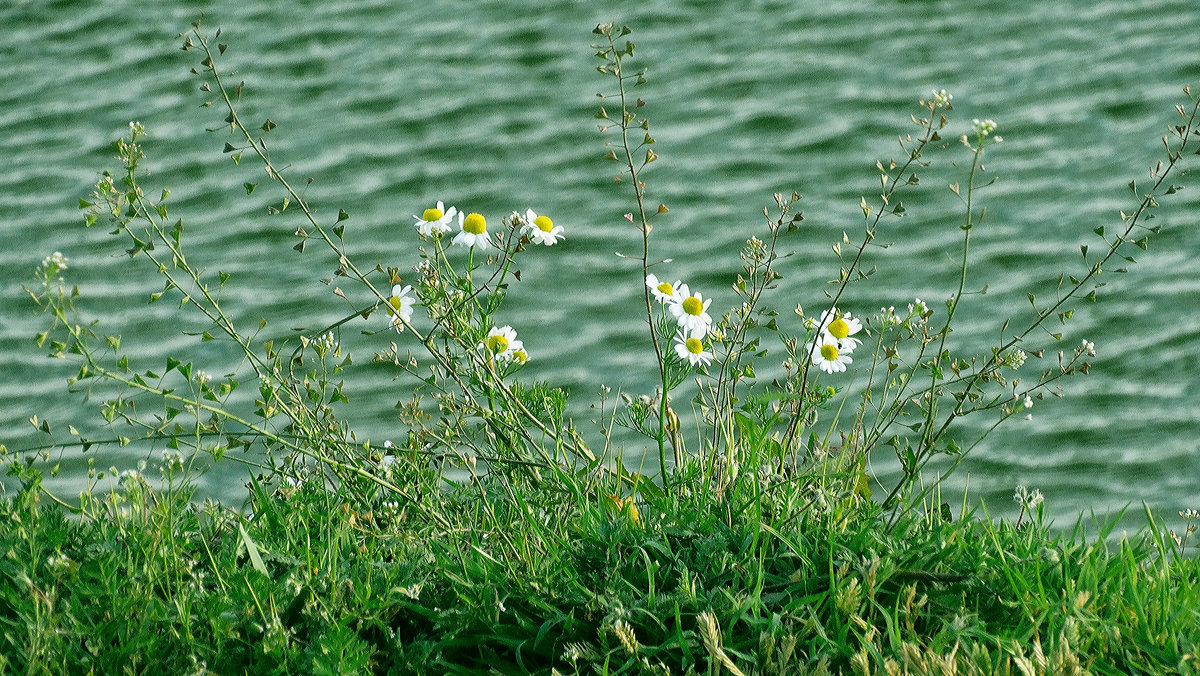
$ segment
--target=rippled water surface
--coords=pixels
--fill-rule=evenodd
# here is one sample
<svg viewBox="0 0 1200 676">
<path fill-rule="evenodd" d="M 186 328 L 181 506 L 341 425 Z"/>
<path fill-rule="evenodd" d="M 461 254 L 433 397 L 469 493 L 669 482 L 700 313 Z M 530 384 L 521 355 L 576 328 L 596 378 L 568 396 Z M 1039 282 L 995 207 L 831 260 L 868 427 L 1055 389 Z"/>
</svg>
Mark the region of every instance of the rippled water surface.
<svg viewBox="0 0 1200 676">
<path fill-rule="evenodd" d="M 612 88 L 595 70 L 591 30 L 600 20 L 628 23 L 650 81 L 640 91 L 661 158 L 645 176 L 650 200 L 672 208 L 655 226 L 655 256 L 675 259 L 670 270 L 728 307 L 740 243 L 762 231 L 761 209 L 775 192 L 802 192 L 806 229 L 786 240 L 785 280 L 772 302 L 786 315 L 798 302 L 815 309 L 838 267 L 830 246 L 861 231 L 860 197 L 878 193 L 875 161 L 895 156 L 918 99 L 943 86 L 956 96 L 945 149 L 930 153 L 919 190 L 903 196 L 909 215 L 887 223 L 868 263 L 880 269 L 874 281 L 850 288 L 842 306 L 858 314 L 924 297 L 939 310 L 955 285 L 961 209 L 945 186 L 962 180 L 970 158 L 955 138 L 976 118 L 995 118 L 1006 142 L 988 153 L 987 218 L 973 234 L 969 289 L 989 284 L 987 295 L 969 297 L 953 339 L 982 350 L 1007 317 L 1028 318 L 1028 292 L 1052 299 L 1059 274 L 1080 271 L 1079 244 L 1100 245 L 1091 229 L 1119 225 L 1119 210 L 1135 207 L 1127 183 L 1146 180 L 1186 83 L 1200 86 L 1200 55 L 1192 28 L 1200 24 L 1200 4 L 1185 0 L 982 4 L 968 0 L 772 2 L 650 2 L 614 15 L 592 3 L 384 2 L 215 3 L 204 22 L 230 46 L 222 61 L 233 82 L 244 81 L 243 119 L 275 121 L 270 150 L 289 175 L 324 219 L 346 209 L 349 253 L 362 263 L 407 268 L 417 262 L 410 217 L 437 199 L 499 218 L 513 209 L 536 208 L 567 227 L 565 244 L 528 255 L 505 314 L 536 358 L 526 374 L 571 388 L 581 420 L 601 383 L 635 392 L 650 390 L 654 371 L 640 318 L 639 268 L 614 254 L 638 252 L 639 236 L 622 218 L 631 201 L 602 159 L 605 139 L 594 126 L 595 92 Z M 153 271 L 131 263 L 103 228 L 83 229 L 77 205 L 104 169 L 116 169 L 109 146 L 136 119 L 148 127 L 145 185 L 168 188 L 196 264 L 232 275 L 221 299 L 242 328 L 270 321 L 262 337 L 287 338 L 298 328 L 316 330 L 353 312 L 325 283 L 337 262 L 317 247 L 294 252 L 295 214 L 268 217 L 265 205 L 278 199 L 260 169 L 222 155 L 221 111 L 203 108 L 195 55 L 177 49 L 197 10 L 172 3 L 8 2 L 0 10 L 0 138 L 7 160 L 0 168 L 0 279 L 4 279 L 0 347 L 0 441 L 13 449 L 44 443 L 26 420 L 35 413 L 61 433 L 69 422 L 103 437 L 98 411 L 107 391 L 66 393 L 65 380 L 77 367 L 44 358 L 31 339 L 43 324 L 21 286 L 44 256 L 56 250 L 68 255 L 81 310 L 150 369 L 179 354 L 216 375 L 238 366 L 230 350 L 195 338 L 207 325 L 165 301 L 146 305 L 161 283 Z M 1049 357 L 1087 337 L 1099 351 L 1090 375 L 1067 380 L 1063 397 L 1036 402 L 1033 420 L 1010 420 L 978 447 L 958 476 L 1002 512 L 1018 482 L 1043 490 L 1050 512 L 1064 522 L 1084 509 L 1106 514 L 1141 500 L 1169 512 L 1199 505 L 1200 357 L 1200 174 L 1193 156 L 1153 223 L 1163 228 L 1127 275 L 1107 274 L 1097 305 L 1080 304 L 1059 345 L 1048 334 L 1034 337 Z M 394 408 L 401 383 L 368 357 L 386 338 L 360 319 L 343 327 L 342 340 L 358 356 L 348 375 L 346 416 L 365 437 L 401 437 Z M 227 462 L 208 475 L 206 491 L 240 497 L 246 469 Z M 99 467 L 132 468 L 148 451 L 106 448 L 89 452 Z M 86 458 L 62 452 L 59 488 L 79 487 Z M 875 468 L 886 482 L 891 466 L 882 459 Z M 346 286 L 358 306 L 368 297 Z M 249 197 L 241 184 L 261 183 Z"/>
</svg>

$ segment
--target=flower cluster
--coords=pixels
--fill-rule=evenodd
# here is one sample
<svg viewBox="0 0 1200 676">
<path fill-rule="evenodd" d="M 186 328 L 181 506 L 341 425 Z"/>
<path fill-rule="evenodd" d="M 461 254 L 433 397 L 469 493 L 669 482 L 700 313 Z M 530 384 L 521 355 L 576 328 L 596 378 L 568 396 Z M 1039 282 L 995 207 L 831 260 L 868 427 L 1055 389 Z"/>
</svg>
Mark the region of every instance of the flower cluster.
<svg viewBox="0 0 1200 676">
<path fill-rule="evenodd" d="M 42 263 L 42 268 L 49 271 L 51 275 L 58 271 L 62 271 L 68 268 L 67 264 L 68 260 L 61 252 L 56 251 L 51 255 L 46 257 Z"/>
<path fill-rule="evenodd" d="M 932 102 L 936 108 L 950 108 L 950 103 L 954 97 L 944 89 L 939 90 L 934 90 Z"/>
<path fill-rule="evenodd" d="M 1036 489 L 1029 490 L 1022 484 L 1018 484 L 1014 492 L 1013 500 L 1025 510 L 1031 511 L 1043 502 L 1044 498 L 1040 490 Z"/>
<path fill-rule="evenodd" d="M 1003 139 L 1000 135 L 993 135 L 997 127 L 996 123 L 990 119 L 983 120 L 973 119 L 973 132 L 977 143 L 980 148 L 986 144 L 1002 143 Z M 974 147 L 965 133 L 961 139 L 964 145 L 970 147 Z"/>
<path fill-rule="evenodd" d="M 1090 357 L 1096 357 L 1095 347 L 1094 343 L 1084 339 L 1081 342 L 1080 350 L 1085 353 Z"/>
<path fill-rule="evenodd" d="M 834 307 L 823 312 L 818 321 L 809 320 L 808 327 L 816 330 L 817 337 L 810 350 L 811 359 L 819 368 L 827 373 L 844 372 L 853 359 L 849 356 L 862 341 L 852 336 L 862 330 L 862 323 L 848 313 L 841 313 Z"/>
<path fill-rule="evenodd" d="M 993 120 L 989 119 L 982 121 L 975 119 L 973 121 L 973 127 L 976 135 L 982 137 L 986 137 L 993 133 L 996 128 L 996 124 Z"/>
<path fill-rule="evenodd" d="M 710 364 L 714 355 L 705 349 L 703 341 L 711 329 L 713 321 L 707 311 L 712 299 L 705 299 L 700 292 L 692 292 L 688 285 L 677 280 L 673 283 L 661 281 L 652 273 L 646 276 L 645 282 L 653 297 L 666 307 L 682 332 L 674 336 L 674 349 L 679 358 L 687 361 L 692 366 Z"/>
<path fill-rule="evenodd" d="M 1026 353 L 1020 349 L 1013 349 L 1003 354 L 1001 359 L 1002 363 L 1006 366 L 1014 370 L 1018 369 L 1023 365 L 1027 358 Z"/>
<path fill-rule="evenodd" d="M 495 244 L 488 232 L 486 218 L 480 213 L 465 213 L 452 206 L 447 208 L 443 201 L 438 201 L 435 207 L 426 209 L 420 216 L 414 215 L 414 226 L 422 237 L 434 237 L 452 232 L 454 219 L 457 214 L 458 231 L 453 238 L 451 244 L 473 248 L 486 249 Z M 524 215 L 514 211 L 510 219 L 513 226 L 522 225 L 522 234 L 534 243 L 551 246 L 564 238 L 562 226 L 556 226 L 548 216 L 539 215 L 529 208 Z"/>
</svg>

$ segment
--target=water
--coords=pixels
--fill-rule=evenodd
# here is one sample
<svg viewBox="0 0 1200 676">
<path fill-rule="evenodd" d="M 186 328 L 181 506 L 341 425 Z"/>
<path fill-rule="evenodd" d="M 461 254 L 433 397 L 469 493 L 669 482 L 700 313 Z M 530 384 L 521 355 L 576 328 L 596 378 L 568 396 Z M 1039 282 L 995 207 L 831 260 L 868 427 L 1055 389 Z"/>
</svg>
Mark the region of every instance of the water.
<svg viewBox="0 0 1200 676">
<path fill-rule="evenodd" d="M 945 185 L 962 180 L 968 153 L 954 139 L 976 118 L 995 118 L 1006 141 L 988 154 L 987 169 L 999 180 L 981 195 L 989 216 L 974 234 L 970 288 L 991 285 L 963 308 L 955 339 L 979 346 L 995 336 L 1004 317 L 1028 317 L 1027 291 L 1051 299 L 1059 273 L 1080 271 L 1079 244 L 1098 246 L 1091 228 L 1119 225 L 1118 211 L 1134 206 L 1127 186 L 1161 159 L 1161 137 L 1187 82 L 1200 86 L 1200 58 L 1187 27 L 1200 25 L 1200 4 L 1163 0 L 980 6 L 968 0 L 719 3 L 650 1 L 616 17 L 588 3 L 300 3 L 287 11 L 231 3 L 213 8 L 204 23 L 230 45 L 220 64 L 246 85 L 241 117 L 277 123 L 267 142 L 292 179 L 327 222 L 345 208 L 349 253 L 359 261 L 407 268 L 416 262 L 410 215 L 439 199 L 492 217 L 530 206 L 568 228 L 565 244 L 527 256 L 502 321 L 515 325 L 535 358 L 526 374 L 571 389 L 581 420 L 600 385 L 647 392 L 655 377 L 641 322 L 638 268 L 614 253 L 636 254 L 640 237 L 620 216 L 631 209 L 628 193 L 615 184 L 592 113 L 610 83 L 595 72 L 591 28 L 602 20 L 628 23 L 651 82 L 640 91 L 661 158 L 646 175 L 650 200 L 672 208 L 657 224 L 654 256 L 674 259 L 670 272 L 729 305 L 738 245 L 762 231 L 760 214 L 773 192 L 802 192 L 806 230 L 784 242 L 789 258 L 774 306 L 816 308 L 838 265 L 829 248 L 844 232 L 860 233 L 859 198 L 877 193 L 876 160 L 893 157 L 917 99 L 942 86 L 956 95 L 946 149 L 929 154 L 921 190 L 902 197 L 910 215 L 886 226 L 870 263 L 881 270 L 874 283 L 852 287 L 842 306 L 859 314 L 924 297 L 938 308 L 955 285 L 958 215 Z M 177 49 L 196 9 L 120 1 L 100 4 L 10 2 L 0 9 L 0 136 L 9 159 L 0 171 L 0 276 L 5 281 L 0 339 L 0 442 L 17 449 L 45 442 L 26 420 L 35 413 L 61 434 L 69 422 L 99 438 L 102 392 L 67 394 L 64 382 L 78 367 L 45 359 L 31 340 L 43 324 L 20 286 L 43 257 L 57 249 L 69 257 L 84 316 L 101 319 L 98 332 L 119 335 L 143 368 L 161 368 L 167 356 L 184 354 L 214 375 L 237 364 L 231 350 L 190 337 L 207 326 L 168 303 L 145 304 L 162 281 L 120 255 L 125 246 L 98 228 L 84 231 L 76 205 L 104 169 L 116 169 L 109 146 L 136 119 L 149 129 L 146 184 L 171 188 L 172 216 L 184 217 L 194 262 L 233 275 L 221 298 L 242 328 L 268 318 L 267 338 L 338 321 L 351 310 L 323 282 L 337 264 L 317 246 L 302 256 L 291 250 L 296 216 L 267 217 L 265 206 L 278 198 L 259 169 L 221 155 L 220 111 L 201 108 L 200 80 L 186 72 L 200 59 Z M 1141 500 L 1168 513 L 1197 505 L 1196 431 L 1200 428 L 1200 334 L 1196 164 L 1191 159 L 1155 223 L 1164 229 L 1127 275 L 1107 274 L 1098 305 L 1081 305 L 1061 344 L 1097 343 L 1093 373 L 1066 381 L 1063 397 L 1039 401 L 1032 421 L 1012 420 L 981 444 L 956 478 L 1003 513 L 1018 482 L 1043 490 L 1049 512 L 1064 523 L 1084 509 L 1106 514 Z M 393 407 L 403 389 L 390 370 L 368 363 L 382 336 L 363 336 L 361 321 L 342 332 L 358 359 L 348 375 L 346 418 L 372 439 L 402 436 Z M 246 469 L 229 462 L 207 477 L 205 489 L 238 500 Z M 80 487 L 86 459 L 72 450 L 52 456 L 64 469 L 51 485 L 69 494 Z M 147 450 L 91 450 L 98 467 L 133 468 Z M 875 468 L 886 481 L 890 465 L 882 457 Z M 261 185 L 250 198 L 241 187 L 247 180 Z"/>
</svg>

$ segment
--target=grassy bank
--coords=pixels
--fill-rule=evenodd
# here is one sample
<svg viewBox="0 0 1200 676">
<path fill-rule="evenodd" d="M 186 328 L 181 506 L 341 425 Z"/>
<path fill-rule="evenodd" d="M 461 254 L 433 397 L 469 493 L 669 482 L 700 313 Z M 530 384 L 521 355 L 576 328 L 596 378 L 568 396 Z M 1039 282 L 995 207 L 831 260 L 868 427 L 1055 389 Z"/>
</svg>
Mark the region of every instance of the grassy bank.
<svg viewBox="0 0 1200 676">
<path fill-rule="evenodd" d="M 1 502 L 0 661 L 4 673 L 208 673 L 794 674 L 801 673 L 1188 673 L 1200 666 L 1200 564 L 1181 555 L 1160 521 L 1107 547 L 1104 531 L 1055 533 L 1035 519 L 1019 526 L 949 506 L 892 517 L 830 478 L 745 474 L 720 495 L 681 476 L 678 493 L 626 505 L 608 495 L 617 486 L 589 485 L 568 475 L 536 482 L 495 473 L 473 488 L 445 489 L 417 463 L 399 460 L 388 467 L 392 479 L 425 497 L 407 507 L 310 482 L 274 488 L 253 484 L 246 517 L 218 505 L 192 506 L 186 487 L 156 493 L 137 475 L 124 476 L 111 494 L 92 500 L 81 518 L 38 503 L 35 478 L 17 498 Z"/>
<path fill-rule="evenodd" d="M 242 86 L 227 85 L 219 62 L 229 45 L 209 40 L 197 21 L 180 46 L 206 98 L 200 112 L 234 164 L 247 170 L 244 195 L 295 235 L 295 264 L 314 271 L 313 286 L 346 302 L 345 316 L 317 329 L 298 329 L 286 309 L 256 322 L 233 321 L 224 286 L 251 283 L 191 254 L 192 221 L 173 215 L 169 188 L 147 185 L 146 129 L 136 121 L 113 147 L 121 167 L 104 173 L 84 200 L 84 226 L 108 226 L 127 256 L 163 277 L 147 302 L 178 302 L 191 342 L 164 363 L 148 363 L 130 339 L 108 333 L 86 289 L 70 284 L 71 258 L 56 251 L 37 267 L 29 296 L 46 321 L 34 340 L 49 356 L 78 366 L 71 389 L 101 400 L 101 428 L 31 417 L 45 445 L 0 451 L 18 488 L 0 502 L 0 672 L 43 674 L 413 673 L 682 674 L 1170 673 L 1196 671 L 1200 622 L 1197 560 L 1187 555 L 1195 512 L 1185 511 L 1179 535 L 1150 513 L 1143 531 L 1117 541 L 1104 523 L 1055 532 L 1043 521 L 1039 493 L 1017 488 L 1018 520 L 994 521 L 968 498 L 944 502 L 938 486 L 997 426 L 1059 392 L 1062 379 L 1088 374 L 1097 346 L 1062 327 L 1107 284 L 1098 277 L 1159 231 L 1147 225 L 1199 132 L 1200 98 L 1187 89 L 1157 165 L 1109 229 L 1089 225 L 1097 243 L 1079 247 L 1083 264 L 1019 316 L 1002 319 L 983 345 L 952 331 L 961 303 L 984 303 L 969 274 L 972 232 L 984 224 L 985 157 L 1003 141 L 991 119 L 953 127 L 951 94 L 936 89 L 905 122 L 898 156 L 877 162 L 880 193 L 860 200 L 862 233 L 833 244 L 836 277 L 799 305 L 793 293 L 771 306 L 794 237 L 804 236 L 799 193 L 776 194 L 717 290 L 700 290 L 676 278 L 649 234 L 683 226 L 647 194 L 646 176 L 660 155 L 636 89 L 647 83 L 627 28 L 604 23 L 593 30 L 605 84 L 594 117 L 626 203 L 619 223 L 641 242 L 628 278 L 645 300 L 635 320 L 646 328 L 637 382 L 655 382 L 652 392 L 600 386 L 598 402 L 568 405 L 573 392 L 525 377 L 526 363 L 555 349 L 537 331 L 538 319 L 506 313 L 526 256 L 544 256 L 542 268 L 571 270 L 570 230 L 530 208 L 489 216 L 436 201 L 400 229 L 386 261 L 358 261 L 348 253 L 345 209 L 316 210 L 263 140 L 278 125 L 240 117 Z M 880 311 L 863 310 L 845 289 L 872 279 L 877 238 L 908 213 L 903 203 L 935 156 L 950 155 L 962 178 L 949 186 L 958 223 L 946 236 L 957 279 L 937 304 L 878 291 Z M 343 421 L 346 371 L 364 362 L 404 384 L 370 393 L 398 400 L 388 424 L 399 443 L 372 444 Z M 41 473 L 58 474 L 57 457 L 116 446 L 157 465 L 87 474 L 78 501 L 46 491 Z M 243 462 L 250 480 L 244 505 L 194 501 L 194 466 Z M 236 365 L 216 366 L 190 347 L 216 340 L 236 356 Z M 649 470 L 633 472 L 623 462 L 640 454 Z"/>
</svg>

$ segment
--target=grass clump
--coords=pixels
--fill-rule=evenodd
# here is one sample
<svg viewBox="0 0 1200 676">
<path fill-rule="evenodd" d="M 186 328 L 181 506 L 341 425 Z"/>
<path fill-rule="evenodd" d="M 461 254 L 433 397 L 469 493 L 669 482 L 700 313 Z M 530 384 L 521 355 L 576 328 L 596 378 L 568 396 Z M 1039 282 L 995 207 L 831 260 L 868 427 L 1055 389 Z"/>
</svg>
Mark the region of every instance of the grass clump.
<svg viewBox="0 0 1200 676">
<path fill-rule="evenodd" d="M 571 232 L 529 209 L 493 219 L 438 202 L 414 215 L 414 265 L 361 264 L 346 253 L 345 210 L 326 220 L 295 190 L 262 141 L 275 123 L 247 124 L 238 113 L 241 87 L 227 88 L 216 63 L 227 45 L 212 45 L 198 22 L 182 42 L 224 118 L 224 151 L 237 163 L 259 163 L 282 193 L 269 213 L 294 220 L 297 251 L 334 270 L 323 282 L 350 306 L 345 317 L 316 331 L 272 333 L 265 317 L 251 333 L 234 324 L 221 299 L 230 275 L 211 272 L 188 256 L 184 220 L 168 216 L 169 191 L 143 186 L 144 128 L 136 122 L 114 148 L 122 165 L 81 202 L 87 227 L 103 223 L 165 278 L 149 302 L 172 297 L 206 322 L 198 342 L 222 341 L 241 361 L 235 370 L 215 379 L 187 355 L 149 366 L 86 316 L 86 294 L 67 285 L 68 258 L 58 253 L 43 261 L 29 295 L 48 319 L 37 345 L 80 366 L 70 384 L 101 396 L 109 436 L 55 436 L 48 421 L 31 421 L 50 437 L 46 447 L 8 454 L 19 491 L 3 500 L 0 533 L 0 671 L 35 673 L 731 673 L 1109 673 L 1194 671 L 1198 636 L 1197 559 L 1186 556 L 1193 512 L 1181 537 L 1148 512 L 1144 529 L 1108 545 L 1114 521 L 1056 533 L 1044 519 L 1039 493 L 1018 489 L 1018 521 L 992 520 L 964 496 L 956 511 L 941 500 L 940 481 L 1001 422 L 1025 412 L 1066 377 L 1088 373 L 1095 345 L 1061 340 L 1078 302 L 1095 301 L 1101 272 L 1157 231 L 1145 225 L 1194 136 L 1200 100 L 1190 95 L 1150 181 L 1111 232 L 1096 228 L 1103 246 L 1081 248 L 1084 268 L 1062 279 L 1051 302 L 1029 296 L 1029 316 L 1004 321 L 993 346 L 962 345 L 951 335 L 957 309 L 967 301 L 971 232 L 983 224 L 984 155 L 1002 141 L 992 120 L 974 121 L 951 145 L 951 96 L 942 90 L 921 101 L 899 158 L 879 161 L 879 198 L 861 200 L 862 236 L 833 246 L 840 265 L 818 312 L 779 313 L 769 302 L 781 276 L 783 241 L 802 230 L 801 195 L 779 196 L 739 255 L 741 271 L 730 275 L 731 309 L 712 308 L 713 296 L 670 275 L 649 234 L 671 209 L 648 199 L 645 174 L 660 157 L 635 89 L 646 82 L 625 27 L 600 25 L 595 47 L 610 85 L 595 116 L 601 131 L 618 134 L 606 151 L 634 202 L 625 219 L 641 238 L 640 271 L 630 279 L 642 289 L 655 392 L 601 391 L 594 428 L 575 424 L 568 391 L 520 377 L 538 344 L 504 318 L 504 301 L 521 280 L 518 261 L 563 242 Z M 965 146 L 965 176 L 951 187 L 960 207 L 958 279 L 943 307 L 915 300 L 870 314 L 840 308 L 848 285 L 870 281 L 871 244 L 889 223 L 907 214 L 900 197 L 917 186 L 931 155 Z M 338 417 L 356 338 L 346 329 L 362 321 L 373 363 L 412 383 L 397 408 L 398 443 L 365 440 Z M 142 448 L 157 470 L 92 471 L 78 502 L 63 500 L 41 483 L 49 452 L 108 446 Z M 195 467 L 202 460 L 245 463 L 251 473 L 245 505 L 195 500 Z M 653 474 L 625 466 L 634 438 L 658 464 Z M 954 438 L 969 414 L 990 420 L 972 439 Z M 900 470 L 890 477 L 869 470 L 877 457 L 892 458 Z M 840 378 L 853 369 L 864 376 L 853 387 Z"/>
<path fill-rule="evenodd" d="M 255 484 L 248 514 L 190 501 L 188 489 L 159 492 L 139 478 L 126 478 L 78 520 L 39 503 L 36 479 L 3 504 L 0 654 L 6 670 L 25 673 L 744 673 L 1169 673 L 1194 671 L 1200 633 L 1197 559 L 1180 556 L 1162 523 L 1149 515 L 1146 529 L 1107 545 L 1108 526 L 1057 533 L 1037 516 L 1020 526 L 969 510 L 950 519 L 943 509 L 908 510 L 890 525 L 883 507 L 847 491 L 745 475 L 719 497 L 707 489 L 682 472 L 677 493 L 627 509 L 607 494 L 616 484 L 564 497 L 580 483 L 483 482 L 489 491 L 444 487 L 428 504 L 448 521 L 442 525 L 382 502 L 363 512 L 359 496 L 312 483 L 272 490 Z M 399 481 L 436 486 L 413 462 L 397 461 L 391 474 Z"/>
</svg>

